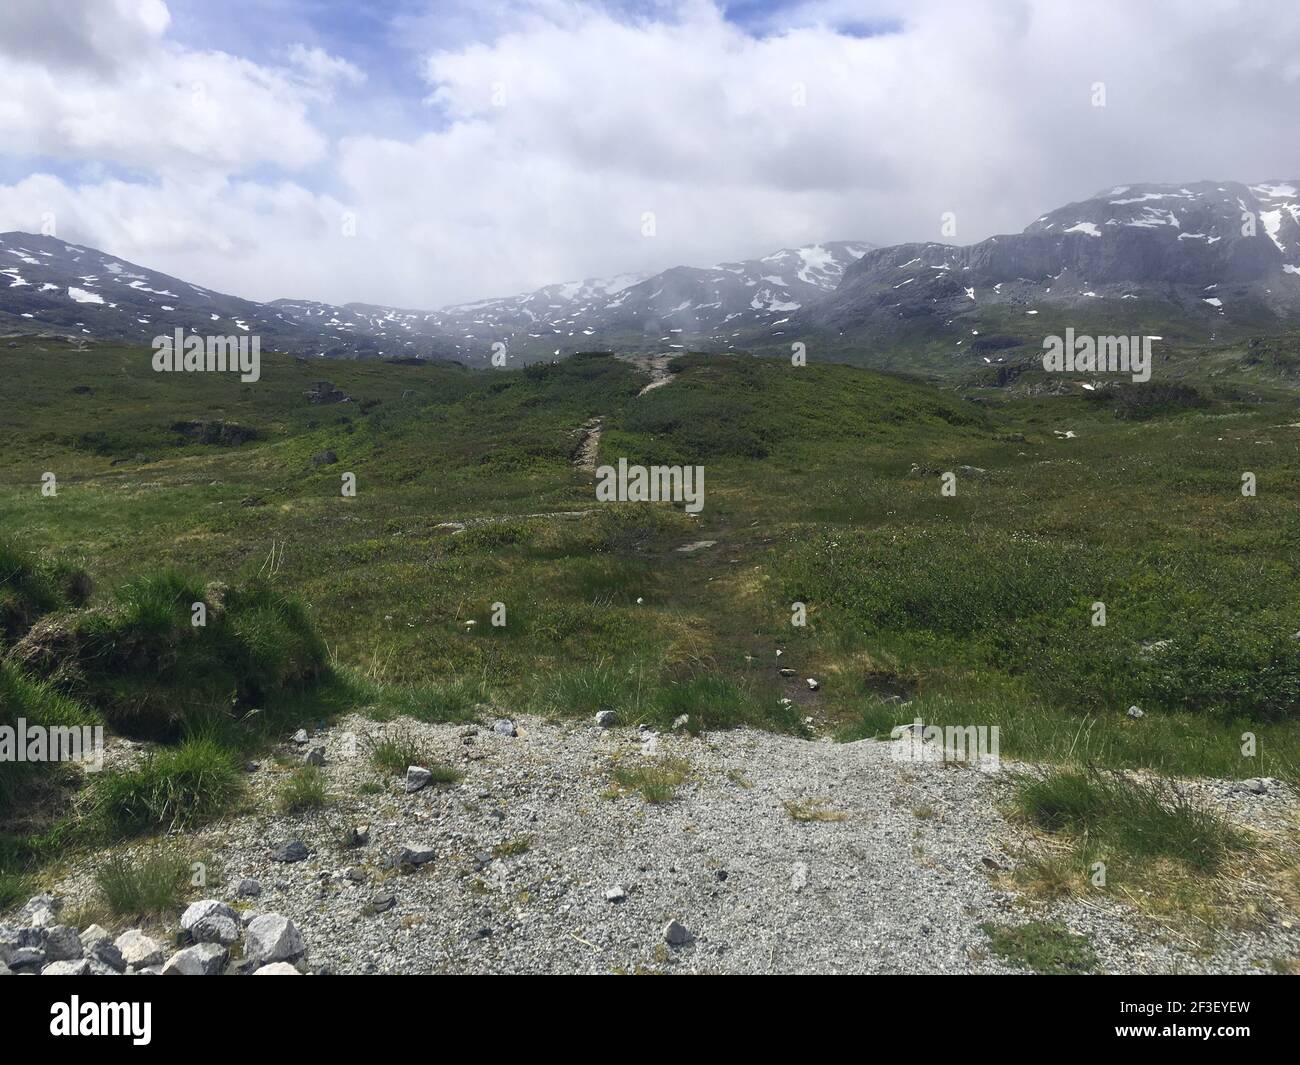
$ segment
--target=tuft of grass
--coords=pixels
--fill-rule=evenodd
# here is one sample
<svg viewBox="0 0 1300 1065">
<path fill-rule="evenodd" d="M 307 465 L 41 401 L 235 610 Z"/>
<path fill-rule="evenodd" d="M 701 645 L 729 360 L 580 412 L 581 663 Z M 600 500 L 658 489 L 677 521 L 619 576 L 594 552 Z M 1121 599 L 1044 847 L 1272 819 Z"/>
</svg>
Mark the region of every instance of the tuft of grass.
<svg viewBox="0 0 1300 1065">
<path fill-rule="evenodd" d="M 677 791 L 689 772 L 689 763 L 682 758 L 662 757 L 635 765 L 615 765 L 610 776 L 619 794 L 640 793 L 646 803 L 657 805 L 674 801 L 677 796 Z"/>
<path fill-rule="evenodd" d="M 1249 839 L 1215 813 L 1196 806 L 1169 785 L 1136 781 L 1094 770 L 1057 769 L 1041 777 L 1024 777 L 1018 782 L 1014 806 L 1027 819 L 1049 833 L 1068 833 L 1092 847 L 1108 848 L 1130 859 L 1170 858 L 1198 874 L 1216 873 L 1230 854 L 1249 849 Z"/>
<path fill-rule="evenodd" d="M 1038 974 L 1058 975 L 1092 973 L 1096 968 L 1097 958 L 1087 937 L 1071 933 L 1059 922 L 1035 922 L 1014 926 L 985 923 L 980 926 L 989 939 L 991 949 L 1009 963 L 1030 969 Z"/>
<path fill-rule="evenodd" d="M 810 799 L 806 800 L 785 800 L 783 804 L 787 812 L 794 821 L 803 823 L 816 822 L 841 822 L 848 819 L 848 814 L 843 811 L 830 808 L 828 800 L 823 799 Z"/>
<path fill-rule="evenodd" d="M 318 766 L 303 766 L 295 770 L 281 785 L 277 800 L 280 810 L 286 813 L 298 813 L 326 805 L 329 801 L 325 775 Z"/>
<path fill-rule="evenodd" d="M 188 858 L 176 851 L 160 850 L 140 855 L 114 854 L 107 858 L 95 871 L 95 882 L 99 893 L 111 913 L 119 917 L 142 918 L 162 915 L 175 911 L 190 881 L 192 864 Z"/>
<path fill-rule="evenodd" d="M 399 732 L 373 741 L 370 745 L 369 757 L 373 765 L 382 772 L 389 775 L 403 775 L 411 765 L 426 768 L 432 775 L 431 784 L 449 784 L 458 782 L 464 776 L 458 770 L 435 761 L 427 747 L 411 734 Z"/>
<path fill-rule="evenodd" d="M 21 900 L 30 897 L 30 879 L 25 873 L 0 870 L 0 913 Z"/>
<path fill-rule="evenodd" d="M 158 829 L 189 830 L 213 819 L 227 810 L 242 790 L 241 770 L 233 752 L 209 738 L 201 737 L 184 741 L 178 747 L 153 754 L 139 768 L 102 774 L 95 782 L 95 807 L 105 829 L 112 835 L 131 835 Z"/>
<path fill-rule="evenodd" d="M 526 835 L 500 843 L 493 847 L 492 854 L 496 859 L 518 856 L 528 852 L 532 844 L 532 837 Z"/>
</svg>

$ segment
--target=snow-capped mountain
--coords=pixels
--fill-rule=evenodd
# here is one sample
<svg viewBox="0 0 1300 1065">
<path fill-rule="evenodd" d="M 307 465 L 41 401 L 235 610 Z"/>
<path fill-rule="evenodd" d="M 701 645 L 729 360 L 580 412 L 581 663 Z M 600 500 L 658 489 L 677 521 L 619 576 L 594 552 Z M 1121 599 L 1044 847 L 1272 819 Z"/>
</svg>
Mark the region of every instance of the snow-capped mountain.
<svg viewBox="0 0 1300 1065">
<path fill-rule="evenodd" d="M 962 361 L 1031 340 L 1063 324 L 1092 325 L 1106 333 L 1159 326 L 1165 335 L 1206 338 L 1300 321 L 1300 181 L 1273 181 L 1250 185 L 1226 182 L 1120 185 L 1042 215 L 1018 234 L 995 236 L 967 247 L 924 242 L 883 247 L 840 241 L 782 250 L 759 259 L 549 285 L 532 292 L 428 311 L 283 299 L 264 304 L 232 297 L 54 238 L 18 233 L 0 234 L 0 329 L 44 329 L 142 344 L 172 330 L 259 334 L 266 349 L 330 357 L 444 357 L 481 365 L 502 345 L 510 361 L 546 359 L 579 351 L 777 350 L 799 339 L 835 357 L 903 365 L 921 348 L 933 358 Z"/>
<path fill-rule="evenodd" d="M 954 351 L 989 330 L 1031 331 L 1064 316 L 1084 316 L 1120 331 L 1140 318 L 1162 320 L 1188 335 L 1209 335 L 1234 325 L 1251 328 L 1300 317 L 1300 181 L 1272 181 L 1250 186 L 1231 182 L 1201 182 L 1188 185 L 1120 185 L 1043 215 L 1018 234 L 996 236 L 966 247 L 924 242 L 871 250 L 848 269 L 833 295 L 794 317 L 790 331 L 834 342 L 886 338 L 951 344 Z"/>
<path fill-rule="evenodd" d="M 72 334 L 141 343 L 178 328 L 205 333 L 258 333 L 265 348 L 326 357 L 447 357 L 475 363 L 491 358 L 494 344 L 505 344 L 509 359 L 547 358 L 615 342 L 629 349 L 683 348 L 688 342 L 726 348 L 742 331 L 759 331 L 832 292 L 848 266 L 872 246 L 863 242 L 836 242 L 780 251 L 764 258 L 701 269 L 680 266 L 651 276 L 636 274 L 550 285 L 529 293 L 425 311 L 360 304 L 337 305 L 287 298 L 264 304 L 218 293 L 88 248 L 31 233 L 0 233 L 0 328 L 55 329 Z"/>
</svg>

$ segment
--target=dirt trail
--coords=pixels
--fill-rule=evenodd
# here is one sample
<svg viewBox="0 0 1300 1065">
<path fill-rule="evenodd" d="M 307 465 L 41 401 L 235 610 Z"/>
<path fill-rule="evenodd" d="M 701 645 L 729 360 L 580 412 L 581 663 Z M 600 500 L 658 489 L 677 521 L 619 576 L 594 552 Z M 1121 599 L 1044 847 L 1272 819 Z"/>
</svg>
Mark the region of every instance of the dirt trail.
<svg viewBox="0 0 1300 1065">
<path fill-rule="evenodd" d="M 676 356 L 672 354 L 662 354 L 658 355 L 620 355 L 616 357 L 649 374 L 651 378 L 650 382 L 641 389 L 637 396 L 644 395 L 650 391 L 670 383 L 674 376 L 669 369 L 669 364 Z"/>
<path fill-rule="evenodd" d="M 589 420 L 578 430 L 579 438 L 572 455 L 572 463 L 575 469 L 595 473 L 601 435 L 603 430 L 603 418 L 597 417 Z"/>
</svg>

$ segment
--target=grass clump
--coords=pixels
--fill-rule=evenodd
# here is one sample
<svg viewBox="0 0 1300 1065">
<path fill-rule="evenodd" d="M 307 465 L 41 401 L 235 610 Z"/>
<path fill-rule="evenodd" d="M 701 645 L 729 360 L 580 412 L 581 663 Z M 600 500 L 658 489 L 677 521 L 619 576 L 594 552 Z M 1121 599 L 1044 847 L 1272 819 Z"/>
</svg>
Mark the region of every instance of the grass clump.
<svg viewBox="0 0 1300 1065">
<path fill-rule="evenodd" d="M 228 809 L 242 790 L 241 770 L 234 753 L 211 738 L 195 737 L 182 742 L 179 746 L 154 753 L 139 768 L 103 774 L 96 782 L 96 808 L 106 830 L 115 835 L 131 835 L 158 829 L 188 830 L 213 819 Z"/>
<path fill-rule="evenodd" d="M 329 798 L 325 775 L 318 766 L 302 766 L 294 771 L 281 785 L 277 799 L 278 808 L 285 813 L 299 813 L 327 805 Z"/>
<path fill-rule="evenodd" d="M 1091 973 L 1096 969 L 1097 959 L 1088 938 L 1070 932 L 1059 922 L 1035 922 L 1014 926 L 1000 926 L 985 922 L 981 928 L 989 938 L 991 950 L 1009 963 L 1029 969 L 1039 974 L 1058 975 Z"/>
<path fill-rule="evenodd" d="M 140 855 L 114 854 L 105 860 L 95 872 L 95 881 L 100 895 L 111 913 L 120 917 L 143 918 L 167 914 L 175 911 L 190 881 L 193 862 L 176 851 L 156 851 Z"/>
<path fill-rule="evenodd" d="M 1218 815 L 1198 807 L 1171 788 L 1155 783 L 1135 781 L 1093 770 L 1058 769 L 1040 778 L 1023 778 L 1016 789 L 1015 807 L 1026 819 L 1051 834 L 1068 833 L 1090 851 L 1110 851 L 1128 859 L 1170 859 L 1197 873 L 1215 873 L 1231 853 L 1248 849 L 1248 839 Z"/>
<path fill-rule="evenodd" d="M 662 757 L 634 765 L 616 765 L 610 774 L 617 794 L 639 793 L 646 803 L 654 805 L 670 803 L 677 798 L 677 791 L 689 772 L 689 763 L 683 759 L 671 757 Z"/>
<path fill-rule="evenodd" d="M 427 769 L 432 775 L 430 784 L 449 784 L 458 782 L 463 775 L 453 768 L 437 763 L 430 755 L 428 748 L 412 735 L 400 733 L 372 741 L 369 752 L 370 760 L 376 769 L 389 775 L 403 775 L 411 765 Z"/>
<path fill-rule="evenodd" d="M 495 845 L 492 850 L 492 856 L 498 859 L 518 856 L 526 853 L 531 849 L 532 841 L 532 836 L 523 836 Z"/>
<path fill-rule="evenodd" d="M 784 800 L 783 805 L 792 820 L 802 823 L 821 822 L 841 822 L 848 819 L 848 813 L 830 807 L 828 800 L 822 799 L 810 799 L 806 800 Z"/>
</svg>

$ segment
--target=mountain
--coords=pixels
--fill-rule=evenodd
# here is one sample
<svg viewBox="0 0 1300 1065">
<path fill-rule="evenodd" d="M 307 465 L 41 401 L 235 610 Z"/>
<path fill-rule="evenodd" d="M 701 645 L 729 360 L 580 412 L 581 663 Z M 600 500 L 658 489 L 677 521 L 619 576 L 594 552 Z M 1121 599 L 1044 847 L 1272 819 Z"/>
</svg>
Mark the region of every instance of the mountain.
<svg viewBox="0 0 1300 1065">
<path fill-rule="evenodd" d="M 778 352 L 801 340 L 812 355 L 879 365 L 940 371 L 1002 361 L 1017 347 L 1040 347 L 1043 334 L 1069 327 L 1101 334 L 1142 332 L 1175 340 L 1204 341 L 1281 329 L 1300 320 L 1300 181 L 1273 181 L 1250 185 L 1228 182 L 1120 185 L 1039 217 L 1018 234 L 998 235 L 968 246 L 915 242 L 887 247 L 841 241 L 779 251 L 760 259 L 550 285 L 532 292 L 425 311 L 353 303 L 344 305 L 285 299 L 264 303 L 238 299 L 54 238 L 18 233 L 0 234 L 0 329 L 50 329 L 140 343 L 179 327 L 189 330 L 259 334 L 266 348 L 328 357 L 440 357 L 481 364 L 503 343 L 508 360 L 533 361 L 593 348 L 643 352 L 685 350 Z"/>
<path fill-rule="evenodd" d="M 494 343 L 504 343 L 510 359 L 547 358 L 614 342 L 635 350 L 683 349 L 687 339 L 724 348 L 742 331 L 761 331 L 794 311 L 831 293 L 850 264 L 872 246 L 862 242 L 838 242 L 780 251 L 764 258 L 701 269 L 680 266 L 649 276 L 634 274 L 548 286 L 530 293 L 426 311 L 353 303 L 344 305 L 289 299 L 260 303 L 225 295 L 79 245 L 44 236 L 15 232 L 0 234 L 0 328 L 19 330 L 54 329 L 74 335 L 146 344 L 157 335 L 181 328 L 191 331 L 260 335 L 264 348 L 325 357 L 441 357 L 481 363 L 491 357 Z"/>
<path fill-rule="evenodd" d="M 960 361 L 974 352 L 990 363 L 988 333 L 994 329 L 1008 340 L 1042 335 L 1065 323 L 1109 333 L 1159 325 L 1163 336 L 1202 337 L 1278 327 L 1300 316 L 1300 181 L 1245 185 L 1227 182 L 1117 186 L 1039 217 L 1020 234 L 996 236 L 966 247 L 924 242 L 870 250 L 849 268 L 835 293 L 791 318 L 789 333 L 833 348 L 845 344 L 927 346 Z"/>
</svg>

